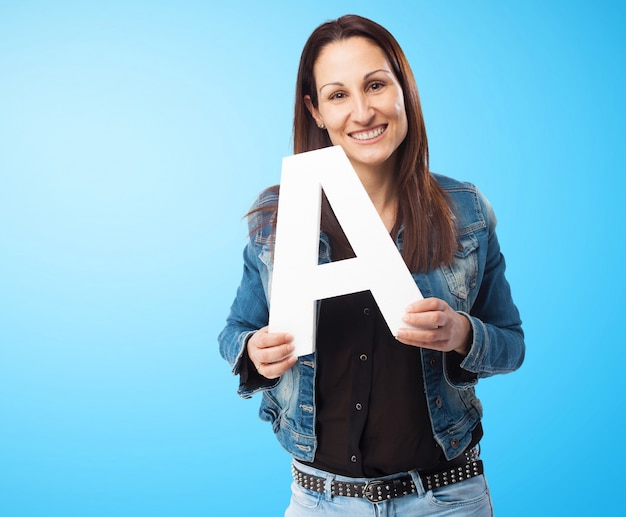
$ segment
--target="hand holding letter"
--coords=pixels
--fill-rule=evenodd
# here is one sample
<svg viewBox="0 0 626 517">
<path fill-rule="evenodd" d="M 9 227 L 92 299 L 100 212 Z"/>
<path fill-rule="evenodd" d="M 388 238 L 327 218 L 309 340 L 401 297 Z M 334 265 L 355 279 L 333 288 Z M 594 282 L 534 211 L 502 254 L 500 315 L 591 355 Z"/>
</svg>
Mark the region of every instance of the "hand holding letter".
<svg viewBox="0 0 626 517">
<path fill-rule="evenodd" d="M 294 347 L 291 343 L 294 337 L 287 333 L 277 332 L 268 333 L 268 327 L 264 327 L 253 334 L 252 337 L 248 340 L 247 347 L 248 356 L 255 367 L 259 374 L 268 379 L 274 379 L 279 377 L 293 366 L 297 360 L 297 356 L 293 355 Z"/>
<path fill-rule="evenodd" d="M 471 334 L 471 326 L 467 317 L 455 311 L 443 300 L 436 298 L 428 298 L 414 302 L 407 307 L 403 321 L 416 328 L 405 327 L 399 330 L 397 337 L 398 341 L 408 345 L 417 346 L 445 352 L 453 350 L 465 356 L 468 352 Z"/>
</svg>

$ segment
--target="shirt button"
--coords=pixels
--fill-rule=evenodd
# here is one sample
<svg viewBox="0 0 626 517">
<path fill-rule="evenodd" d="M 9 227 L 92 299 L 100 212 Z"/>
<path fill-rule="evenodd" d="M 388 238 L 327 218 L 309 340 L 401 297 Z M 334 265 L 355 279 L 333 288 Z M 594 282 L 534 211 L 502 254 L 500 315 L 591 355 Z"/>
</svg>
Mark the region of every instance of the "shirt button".
<svg viewBox="0 0 626 517">
<path fill-rule="evenodd" d="M 370 312 L 370 309 L 366 307 L 367 308 L 364 308 L 363 312 L 365 316 L 369 316 Z"/>
<path fill-rule="evenodd" d="M 361 361 L 367 361 L 368 357 L 366 354 L 361 354 L 359 357 Z"/>
<path fill-rule="evenodd" d="M 362 404 L 360 403 L 356 403 L 356 406 L 355 404 L 356 409 L 360 411 L 362 408 Z"/>
<path fill-rule="evenodd" d="M 352 455 L 351 458 L 350 457 L 352 463 L 356 463 L 358 459 L 356 455 Z"/>
</svg>

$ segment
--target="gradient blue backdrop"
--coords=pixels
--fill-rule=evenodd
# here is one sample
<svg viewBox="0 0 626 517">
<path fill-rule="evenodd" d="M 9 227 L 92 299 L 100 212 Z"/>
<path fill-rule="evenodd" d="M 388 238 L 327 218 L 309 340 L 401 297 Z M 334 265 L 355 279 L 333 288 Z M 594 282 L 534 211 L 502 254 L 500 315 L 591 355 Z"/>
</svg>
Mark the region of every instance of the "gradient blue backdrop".
<svg viewBox="0 0 626 517">
<path fill-rule="evenodd" d="M 124 1 L 0 1 L 0 514 L 4 516 L 279 516 L 289 500 L 289 459 L 257 416 L 258 400 L 242 401 L 235 394 L 236 384 L 215 343 L 239 279 L 246 228 L 240 219 L 259 190 L 279 180 L 281 158 L 291 152 L 291 116 L 297 59 L 306 38 L 319 23 L 350 11 L 374 18 L 392 31 L 407 53 L 419 84 L 429 135 L 433 170 L 478 184 L 494 204 L 500 222 L 499 233 L 527 334 L 528 356 L 520 372 L 483 381 L 477 388 L 486 408 L 483 453 L 498 516 L 623 515 L 626 510 L 621 479 L 610 474 L 624 462 L 623 317 L 624 116 L 625 10 L 622 2 L 375 1 L 260 2 Z"/>
</svg>

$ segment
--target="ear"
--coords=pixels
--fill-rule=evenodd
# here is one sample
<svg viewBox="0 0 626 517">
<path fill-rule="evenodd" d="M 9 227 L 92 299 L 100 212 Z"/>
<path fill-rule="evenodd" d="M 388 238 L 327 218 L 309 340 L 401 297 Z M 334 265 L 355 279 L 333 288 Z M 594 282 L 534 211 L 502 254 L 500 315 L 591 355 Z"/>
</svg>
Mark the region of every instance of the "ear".
<svg viewBox="0 0 626 517">
<path fill-rule="evenodd" d="M 311 114 L 315 121 L 318 126 L 323 123 L 322 119 L 317 109 L 313 104 L 310 95 L 305 95 L 304 98 L 304 103 L 308 110 Z"/>
</svg>

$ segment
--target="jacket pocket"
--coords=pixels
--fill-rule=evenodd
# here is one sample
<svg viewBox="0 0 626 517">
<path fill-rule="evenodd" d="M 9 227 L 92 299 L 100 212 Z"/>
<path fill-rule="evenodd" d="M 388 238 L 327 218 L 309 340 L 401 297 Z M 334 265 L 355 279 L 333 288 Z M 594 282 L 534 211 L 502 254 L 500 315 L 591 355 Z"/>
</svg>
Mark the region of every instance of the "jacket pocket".
<svg viewBox="0 0 626 517">
<path fill-rule="evenodd" d="M 455 252 L 455 256 L 452 263 L 441 267 L 444 276 L 449 290 L 459 301 L 461 310 L 469 311 L 471 305 L 469 302 L 471 292 L 476 287 L 478 274 L 478 240 L 474 233 L 470 233 L 459 237 L 459 246 Z"/>
<path fill-rule="evenodd" d="M 272 423 L 273 428 L 275 433 L 287 421 L 293 421 L 292 409 L 293 405 L 293 399 L 297 394 L 294 388 L 293 370 L 289 370 L 282 375 L 278 384 L 274 387 L 263 392 L 262 402 L 260 412 L 261 419 Z"/>
</svg>

